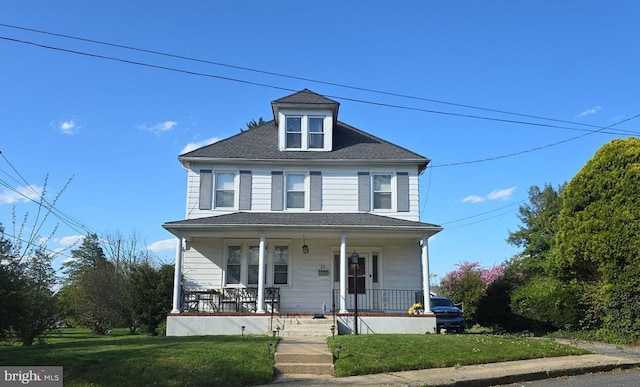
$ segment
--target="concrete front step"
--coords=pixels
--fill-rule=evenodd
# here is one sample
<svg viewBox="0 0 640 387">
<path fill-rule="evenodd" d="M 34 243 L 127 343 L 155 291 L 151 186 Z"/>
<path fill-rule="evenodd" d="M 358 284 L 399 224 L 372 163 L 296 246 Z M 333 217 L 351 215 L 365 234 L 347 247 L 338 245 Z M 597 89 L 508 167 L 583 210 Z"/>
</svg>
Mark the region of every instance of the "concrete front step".
<svg viewBox="0 0 640 387">
<path fill-rule="evenodd" d="M 283 337 L 278 344 L 274 355 L 275 369 L 276 373 L 292 375 L 299 374 L 333 375 L 333 354 L 330 352 L 325 338 L 308 336 L 300 336 L 296 337 Z"/>
<path fill-rule="evenodd" d="M 275 370 L 277 374 L 304 374 L 327 375 L 333 375 L 334 371 L 333 364 L 319 363 L 308 363 L 304 364 L 292 363 L 279 363 L 275 365 Z"/>
<path fill-rule="evenodd" d="M 327 351 L 326 353 L 283 353 L 275 352 L 275 363 L 290 363 L 294 364 L 296 363 L 300 364 L 311 363 L 316 363 L 333 364 L 333 355 Z"/>
<path fill-rule="evenodd" d="M 323 337 L 327 337 L 331 335 L 331 328 L 333 324 L 332 320 L 328 318 L 317 318 L 307 317 L 294 316 L 290 317 L 280 317 L 273 321 L 273 329 L 280 328 L 279 332 L 280 336 L 285 337 L 316 336 Z"/>
</svg>

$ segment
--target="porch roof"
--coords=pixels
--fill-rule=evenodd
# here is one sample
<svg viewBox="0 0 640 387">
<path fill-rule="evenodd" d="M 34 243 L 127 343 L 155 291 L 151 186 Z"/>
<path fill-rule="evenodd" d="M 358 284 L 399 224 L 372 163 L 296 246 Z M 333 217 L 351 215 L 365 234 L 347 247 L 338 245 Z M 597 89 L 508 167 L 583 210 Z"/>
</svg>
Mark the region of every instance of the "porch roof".
<svg viewBox="0 0 640 387">
<path fill-rule="evenodd" d="M 175 235 L 182 237 L 197 232 L 254 230 L 285 231 L 291 232 L 297 230 L 306 232 L 313 231 L 334 233 L 338 232 L 379 231 L 388 234 L 403 234 L 407 237 L 430 236 L 442 230 L 442 226 L 426 223 L 406 220 L 367 213 L 299 213 L 267 212 L 238 212 L 222 215 L 168 222 L 162 226 Z"/>
</svg>

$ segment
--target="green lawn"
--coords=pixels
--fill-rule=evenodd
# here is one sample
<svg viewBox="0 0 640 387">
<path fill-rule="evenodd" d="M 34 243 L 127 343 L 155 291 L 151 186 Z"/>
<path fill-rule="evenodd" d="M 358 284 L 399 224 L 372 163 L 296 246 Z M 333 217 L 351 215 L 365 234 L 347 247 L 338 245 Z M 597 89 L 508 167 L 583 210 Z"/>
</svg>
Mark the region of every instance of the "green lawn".
<svg viewBox="0 0 640 387">
<path fill-rule="evenodd" d="M 125 335 L 120 331 L 105 337 L 92 336 L 86 330 L 66 329 L 46 340 L 51 344 L 27 346 L 0 346 L 0 365 L 64 366 L 64 386 L 145 386 L 149 385 L 170 386 L 243 386 L 269 383 L 273 377 L 273 357 L 269 355 L 267 345 L 274 342 L 272 338 L 265 336 L 202 336 L 180 337 L 155 337 L 140 335 Z"/>
<path fill-rule="evenodd" d="M 104 337 L 94 336 L 81 329 L 65 329 L 47 339 L 47 344 L 28 347 L 0 345 L 0 365 L 48 366 L 64 366 L 64 386 L 245 386 L 270 383 L 273 377 L 273 355 L 268 350 L 268 343 L 276 344 L 273 338 L 266 336 L 219 336 L 155 337 L 140 335 L 129 336 L 123 329 Z M 328 339 L 331 350 L 337 355 L 336 346 L 341 345 L 341 351 L 335 362 L 335 371 L 338 376 L 357 375 L 395 371 L 485 363 L 552 356 L 559 356 L 587 353 L 582 350 L 558 344 L 548 339 L 535 339 L 475 334 L 459 335 L 382 335 L 338 336 Z"/>
<path fill-rule="evenodd" d="M 508 336 L 480 335 L 469 334 L 459 335 L 410 335 L 379 335 L 339 336 L 329 339 L 329 345 L 335 357 L 338 356 L 335 362 L 335 372 L 337 376 L 362 375 L 376 373 L 488 363 L 536 358 L 584 354 L 589 352 L 580 349 L 556 343 L 550 339 L 523 338 Z M 342 346 L 339 355 L 336 350 L 337 345 Z"/>
</svg>

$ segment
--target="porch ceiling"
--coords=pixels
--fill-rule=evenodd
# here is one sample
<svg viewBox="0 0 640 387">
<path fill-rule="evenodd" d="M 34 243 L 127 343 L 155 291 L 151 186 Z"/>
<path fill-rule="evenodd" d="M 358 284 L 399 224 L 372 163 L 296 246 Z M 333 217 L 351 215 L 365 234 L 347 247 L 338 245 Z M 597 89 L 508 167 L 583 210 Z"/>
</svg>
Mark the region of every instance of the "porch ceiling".
<svg viewBox="0 0 640 387">
<path fill-rule="evenodd" d="M 178 237 L 187 238 L 193 236 L 213 236 L 236 235 L 244 233 L 251 235 L 258 233 L 264 233 L 270 236 L 304 234 L 309 236 L 316 235 L 334 235 L 343 233 L 352 236 L 362 234 L 370 237 L 378 233 L 383 237 L 410 238 L 419 238 L 428 237 L 442 230 L 441 226 L 428 223 L 411 221 L 367 213 L 276 213 L 239 212 L 224 215 L 168 222 L 162 226 Z"/>
</svg>

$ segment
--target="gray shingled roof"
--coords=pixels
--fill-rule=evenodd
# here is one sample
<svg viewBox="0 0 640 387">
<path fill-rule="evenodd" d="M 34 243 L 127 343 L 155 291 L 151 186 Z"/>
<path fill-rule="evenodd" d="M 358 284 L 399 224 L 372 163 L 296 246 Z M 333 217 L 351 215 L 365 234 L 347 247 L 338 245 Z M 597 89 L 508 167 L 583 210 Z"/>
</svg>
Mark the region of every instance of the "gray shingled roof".
<svg viewBox="0 0 640 387">
<path fill-rule="evenodd" d="M 278 131 L 274 121 L 270 121 L 260 126 L 243 132 L 226 139 L 181 155 L 180 159 L 189 158 L 237 159 L 248 160 L 379 160 L 412 161 L 420 165 L 420 169 L 425 168 L 428 163 L 429 159 L 341 122 L 337 123 L 333 133 L 333 151 L 327 152 L 280 151 L 278 147 Z"/>
<path fill-rule="evenodd" d="M 318 228 L 370 228 L 400 230 L 407 229 L 414 231 L 420 230 L 429 231 L 440 230 L 441 226 L 437 225 L 394 218 L 367 213 L 289 213 L 279 212 L 267 213 L 240 212 L 216 216 L 168 222 L 162 226 L 167 229 L 210 228 L 218 229 L 223 228 L 235 228 L 239 226 L 267 226 L 293 228 L 309 227 Z"/>
<path fill-rule="evenodd" d="M 424 169 L 430 160 L 423 156 L 391 143 L 342 122 L 335 120 L 333 132 L 333 142 L 332 151 L 327 152 L 319 151 L 280 151 L 278 144 L 278 130 L 274 120 L 215 143 L 178 156 L 180 160 L 195 158 L 223 160 L 227 159 L 234 160 L 335 160 L 404 161 L 418 165 L 420 172 Z M 332 104 L 339 105 L 338 103 L 307 89 L 276 100 L 271 104 Z"/>
<path fill-rule="evenodd" d="M 301 91 L 288 96 L 283 97 L 272 102 L 272 103 L 277 104 L 281 103 L 284 104 L 291 104 L 289 103 L 298 104 L 332 104 L 339 105 L 339 103 L 314 92 L 308 89 L 305 89 Z"/>
</svg>

